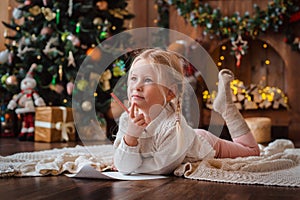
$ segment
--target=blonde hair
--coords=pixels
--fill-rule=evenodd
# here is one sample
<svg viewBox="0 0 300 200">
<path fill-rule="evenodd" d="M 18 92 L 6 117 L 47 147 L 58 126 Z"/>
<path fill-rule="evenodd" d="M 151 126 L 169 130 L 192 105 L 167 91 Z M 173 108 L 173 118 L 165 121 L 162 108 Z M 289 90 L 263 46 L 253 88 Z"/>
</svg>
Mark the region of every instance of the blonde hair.
<svg viewBox="0 0 300 200">
<path fill-rule="evenodd" d="M 167 85 L 174 86 L 175 84 L 176 88 L 172 91 L 176 97 L 170 102 L 172 107 L 176 113 L 176 123 L 177 145 L 177 150 L 175 154 L 179 153 L 182 148 L 183 141 L 184 139 L 182 131 L 180 122 L 182 114 L 181 106 L 182 104 L 182 100 L 184 89 L 183 91 L 184 85 L 184 73 L 183 68 L 185 60 L 180 55 L 175 52 L 156 48 L 151 49 L 147 49 L 143 51 L 133 60 L 132 65 L 133 65 L 138 61 L 142 59 L 147 60 L 152 67 L 157 71 L 158 77 L 158 82 L 160 83 L 165 82 Z"/>
</svg>

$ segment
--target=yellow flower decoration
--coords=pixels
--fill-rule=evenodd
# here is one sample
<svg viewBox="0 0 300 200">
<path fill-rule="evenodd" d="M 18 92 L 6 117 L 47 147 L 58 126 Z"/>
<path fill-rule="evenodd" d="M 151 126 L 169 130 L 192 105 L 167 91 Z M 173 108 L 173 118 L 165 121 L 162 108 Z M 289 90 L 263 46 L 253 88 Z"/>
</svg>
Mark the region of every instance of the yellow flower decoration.
<svg viewBox="0 0 300 200">
<path fill-rule="evenodd" d="M 41 12 L 41 8 L 38 6 L 37 5 L 33 6 L 33 7 L 29 9 L 29 12 L 34 16 L 36 16 L 40 14 Z"/>
<path fill-rule="evenodd" d="M 49 21 L 53 21 L 51 20 L 55 19 L 56 15 L 56 13 L 52 12 L 53 11 L 49 8 L 46 8 L 42 7 L 42 13 L 43 13 L 46 20 Z"/>
</svg>

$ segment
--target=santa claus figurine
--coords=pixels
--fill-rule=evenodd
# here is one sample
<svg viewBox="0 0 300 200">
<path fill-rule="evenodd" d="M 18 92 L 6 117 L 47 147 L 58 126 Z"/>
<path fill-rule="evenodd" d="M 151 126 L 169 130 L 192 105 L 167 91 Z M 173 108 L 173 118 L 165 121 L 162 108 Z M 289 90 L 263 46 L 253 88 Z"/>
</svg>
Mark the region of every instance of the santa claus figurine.
<svg viewBox="0 0 300 200">
<path fill-rule="evenodd" d="M 30 68 L 26 76 L 21 82 L 21 92 L 18 94 L 14 95 L 13 99 L 8 104 L 7 108 L 12 110 L 18 107 L 15 111 L 16 113 L 21 115 L 22 119 L 22 127 L 20 132 L 18 136 L 19 140 L 22 141 L 28 140 L 29 141 L 34 141 L 34 124 L 35 106 L 45 106 L 45 102 L 44 101 L 35 90 L 34 90 L 36 86 L 36 82 L 32 75 L 33 71 L 37 66 L 34 62 Z"/>
</svg>

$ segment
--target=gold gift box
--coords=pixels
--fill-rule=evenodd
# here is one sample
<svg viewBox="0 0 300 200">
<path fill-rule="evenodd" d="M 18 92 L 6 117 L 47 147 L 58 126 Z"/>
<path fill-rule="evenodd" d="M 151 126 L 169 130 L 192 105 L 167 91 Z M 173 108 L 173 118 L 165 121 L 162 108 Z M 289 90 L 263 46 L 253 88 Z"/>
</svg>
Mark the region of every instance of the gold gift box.
<svg viewBox="0 0 300 200">
<path fill-rule="evenodd" d="M 73 117 L 72 108 L 62 107 L 56 107 L 47 106 L 43 107 L 36 107 L 35 120 L 35 133 L 34 137 L 35 141 L 42 142 L 50 142 L 71 141 L 75 141 L 76 139 L 75 129 Z"/>
</svg>

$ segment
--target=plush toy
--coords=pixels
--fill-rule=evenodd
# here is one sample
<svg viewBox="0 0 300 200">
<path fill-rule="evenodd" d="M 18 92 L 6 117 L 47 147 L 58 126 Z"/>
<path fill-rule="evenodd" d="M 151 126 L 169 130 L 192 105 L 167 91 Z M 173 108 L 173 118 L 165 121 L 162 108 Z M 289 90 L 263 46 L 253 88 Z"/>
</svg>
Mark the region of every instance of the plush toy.
<svg viewBox="0 0 300 200">
<path fill-rule="evenodd" d="M 12 110 L 18 107 L 15 111 L 16 113 L 21 115 L 22 119 L 22 127 L 18 137 L 20 141 L 26 141 L 24 140 L 33 141 L 34 139 L 34 124 L 35 106 L 45 106 L 45 102 L 44 101 L 35 90 L 34 90 L 36 86 L 36 82 L 34 78 L 32 76 L 33 70 L 38 66 L 34 63 L 31 67 L 29 71 L 27 72 L 26 76 L 21 82 L 21 92 L 13 97 L 13 98 L 9 103 L 7 107 L 7 108 Z"/>
</svg>

